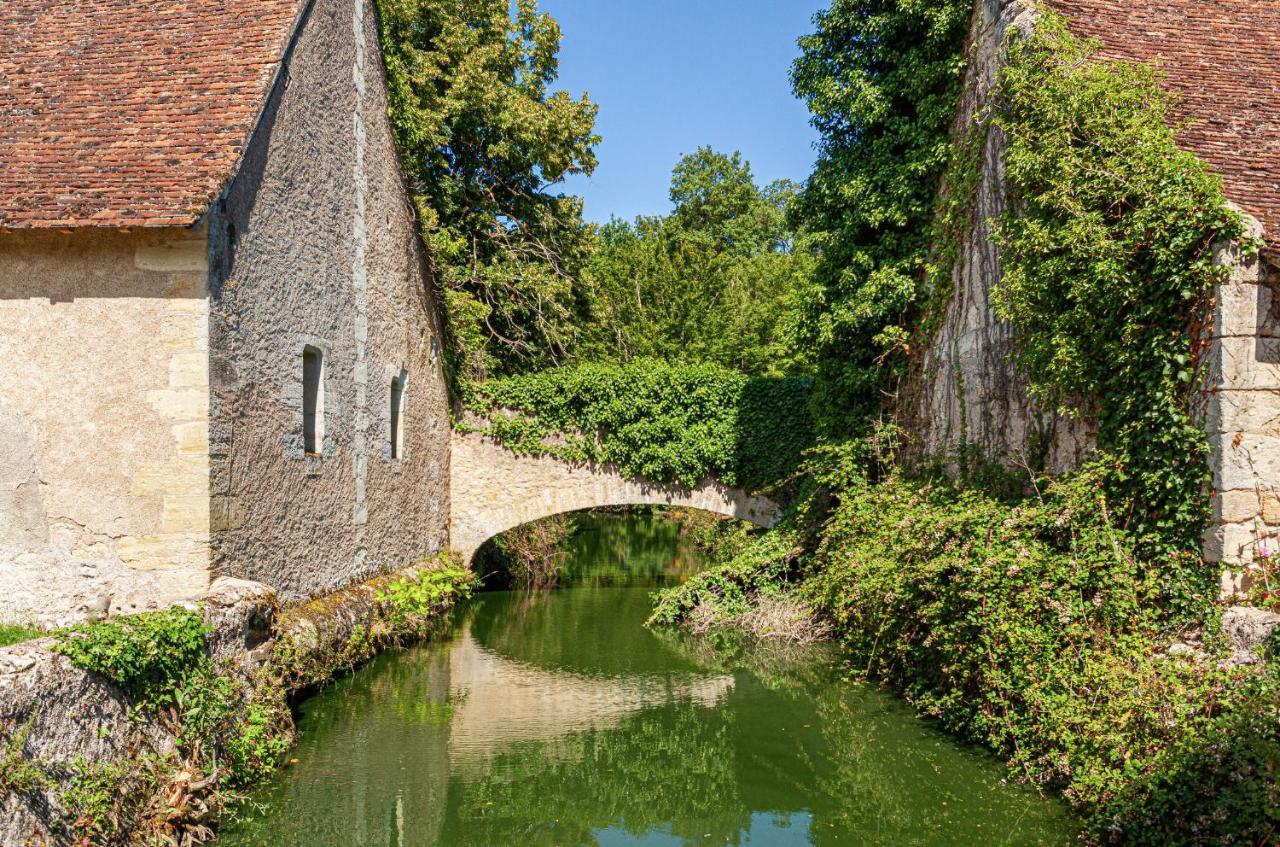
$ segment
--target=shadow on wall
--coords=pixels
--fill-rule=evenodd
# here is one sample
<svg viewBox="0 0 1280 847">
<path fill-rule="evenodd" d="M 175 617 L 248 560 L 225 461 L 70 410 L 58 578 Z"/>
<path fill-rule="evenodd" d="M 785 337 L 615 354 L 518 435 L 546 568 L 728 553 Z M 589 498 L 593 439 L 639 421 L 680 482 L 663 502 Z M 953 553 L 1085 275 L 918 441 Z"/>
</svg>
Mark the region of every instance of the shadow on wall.
<svg viewBox="0 0 1280 847">
<path fill-rule="evenodd" d="M 738 399 L 735 452 L 738 470 L 736 486 L 750 492 L 787 493 L 788 483 L 801 465 L 805 451 L 814 446 L 815 437 L 810 405 L 813 386 L 812 379 L 805 377 L 772 378 L 768 377 L 753 377 L 747 382 Z"/>
<path fill-rule="evenodd" d="M 1271 364 L 1280 364 L 1280 269 L 1264 261 L 1262 270 L 1263 274 L 1262 282 L 1257 286 L 1258 294 L 1257 307 L 1255 356 L 1258 363 Z"/>
</svg>

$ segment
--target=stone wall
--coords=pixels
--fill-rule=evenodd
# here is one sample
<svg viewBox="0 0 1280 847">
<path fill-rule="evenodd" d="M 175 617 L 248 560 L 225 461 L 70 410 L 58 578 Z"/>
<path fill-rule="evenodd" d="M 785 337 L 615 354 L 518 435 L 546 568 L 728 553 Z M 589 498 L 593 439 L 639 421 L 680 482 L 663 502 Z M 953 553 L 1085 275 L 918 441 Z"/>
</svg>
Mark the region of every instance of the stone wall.
<svg viewBox="0 0 1280 847">
<path fill-rule="evenodd" d="M 509 529 L 557 514 L 608 506 L 635 505 L 669 505 L 682 506 L 742 519 L 761 526 L 771 526 L 779 517 L 779 506 L 764 497 L 747 495 L 709 478 L 692 490 L 676 484 L 659 484 L 622 476 L 616 467 L 572 464 L 550 456 L 535 457 L 519 456 L 480 434 L 456 433 L 453 439 L 451 464 L 452 496 L 451 546 L 468 562 L 484 542 Z"/>
<path fill-rule="evenodd" d="M 1254 561 L 1277 554 L 1276 532 L 1280 530 L 1280 274 L 1257 256 L 1243 256 L 1235 246 L 1219 249 L 1218 261 L 1233 269 L 1230 277 L 1217 291 L 1206 421 L 1212 449 L 1211 460 L 1214 473 L 1213 524 L 1205 536 L 1206 558 L 1228 565 L 1223 585 L 1224 594 L 1234 594 L 1243 589 Z M 1260 234 L 1260 226 L 1251 221 L 1254 235 Z"/>
<path fill-rule="evenodd" d="M 986 130 L 981 159 L 982 171 L 972 214 L 972 228 L 961 249 L 941 327 L 928 345 L 904 403 L 903 418 L 919 452 L 953 459 L 961 450 L 1009 464 L 1043 461 L 1048 471 L 1059 472 L 1076 468 L 1095 446 L 1096 429 L 1090 420 L 1067 417 L 1040 408 L 1028 397 L 1027 382 L 1011 362 L 1013 328 L 993 312 L 990 294 L 1001 275 L 1001 265 L 989 221 L 1007 209 L 1003 169 L 1004 137 L 997 128 Z M 1280 276 L 1259 258 L 1243 256 L 1236 247 L 1222 247 L 1217 260 L 1231 270 L 1229 279 L 1218 288 L 1212 363 L 1205 385 L 1205 424 L 1211 440 L 1214 478 L 1213 524 L 1205 538 L 1205 558 L 1230 566 L 1223 591 L 1237 594 L 1244 571 L 1266 547 L 1267 536 L 1280 530 L 1280 294 Z M 976 6 L 969 49 L 971 57 L 957 126 L 974 127 L 987 106 L 1004 55 L 1003 45 L 1009 32 L 1029 29 L 1035 14 L 1023 0 L 982 0 Z M 1268 555 L 1280 544 L 1272 538 Z"/>
<path fill-rule="evenodd" d="M 1075 466 L 1093 445 L 1092 425 L 1039 408 L 1028 397 L 1026 379 L 1010 364 L 1013 328 L 994 313 L 990 301 L 991 288 L 1000 277 L 1001 266 L 989 221 L 1007 209 L 1003 163 L 1005 140 L 999 129 L 971 129 L 986 132 L 981 154 L 982 174 L 976 190 L 971 229 L 963 242 L 952 278 L 952 287 L 940 328 L 925 351 L 905 400 L 904 418 L 920 453 L 953 458 L 962 450 L 1008 463 L 1042 460 L 1050 470 L 1059 471 Z M 975 128 L 984 114 L 1002 62 L 1007 34 L 1015 30 L 1027 31 L 1034 24 L 1035 14 L 1023 0 L 979 0 L 975 7 L 969 46 L 969 65 L 956 127 Z"/>
<path fill-rule="evenodd" d="M 0 239 L 0 620 L 30 620 L 53 626 L 82 618 L 152 609 L 199 597 L 209 584 L 208 495 L 206 241 L 198 232 L 179 229 L 136 233 L 85 230 L 71 233 L 7 232 Z"/>
<path fill-rule="evenodd" d="M 215 561 L 221 571 L 274 585 L 286 599 L 316 595 L 434 552 L 446 545 L 448 511 L 448 406 L 440 358 L 440 325 L 387 117 L 385 85 L 372 4 L 364 0 L 316 0 L 305 17 L 240 171 L 212 216 L 212 503 Z M 323 351 L 323 440 L 314 456 L 304 451 L 302 361 L 304 345 Z M 406 378 L 402 452 L 393 459 L 390 448 L 390 392 L 393 375 Z"/>
</svg>

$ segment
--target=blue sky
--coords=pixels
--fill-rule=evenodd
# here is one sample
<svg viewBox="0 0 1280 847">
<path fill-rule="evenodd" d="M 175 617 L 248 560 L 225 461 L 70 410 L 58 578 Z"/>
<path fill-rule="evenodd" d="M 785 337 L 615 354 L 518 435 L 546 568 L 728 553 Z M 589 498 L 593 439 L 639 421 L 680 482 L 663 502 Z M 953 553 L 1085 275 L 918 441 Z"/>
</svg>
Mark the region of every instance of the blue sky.
<svg viewBox="0 0 1280 847">
<path fill-rule="evenodd" d="M 790 93 L 788 67 L 797 54 L 796 37 L 811 31 L 812 14 L 827 5 L 827 0 L 541 0 L 540 8 L 556 17 L 563 29 L 560 86 L 576 95 L 586 90 L 600 106 L 598 129 L 605 139 L 598 149 L 600 163 L 593 178 L 569 180 L 565 190 L 585 197 L 587 219 L 598 221 L 667 212 L 670 173 L 679 156 L 706 144 L 726 151 L 741 150 L 761 183 L 784 177 L 800 181 L 808 175 L 814 158 L 815 134 L 808 123 L 807 109 Z"/>
</svg>

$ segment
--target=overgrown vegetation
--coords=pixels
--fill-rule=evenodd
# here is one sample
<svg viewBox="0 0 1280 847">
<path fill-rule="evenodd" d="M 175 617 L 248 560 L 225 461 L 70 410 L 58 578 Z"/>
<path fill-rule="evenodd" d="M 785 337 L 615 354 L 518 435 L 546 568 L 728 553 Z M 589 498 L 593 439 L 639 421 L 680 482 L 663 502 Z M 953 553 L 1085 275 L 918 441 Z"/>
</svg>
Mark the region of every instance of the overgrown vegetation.
<svg viewBox="0 0 1280 847">
<path fill-rule="evenodd" d="M 1276 666 L 1226 668 L 1210 655 L 1174 658 L 1162 652 L 1172 639 L 1165 626 L 1160 585 L 1141 564 L 1131 538 L 1113 520 L 1102 481 L 1106 470 L 1095 466 L 1074 476 L 1038 481 L 1042 494 L 1009 503 L 940 479 L 910 480 L 896 470 L 880 481 L 846 488 L 840 503 L 820 527 L 820 542 L 806 550 L 794 526 L 766 534 L 732 562 L 702 574 L 659 598 L 651 623 L 698 628 L 740 620 L 749 630 L 763 605 L 804 602 L 834 626 L 845 652 L 850 675 L 893 684 L 919 709 L 958 734 L 998 750 L 1027 781 L 1059 790 L 1082 812 L 1092 844 L 1266 843 L 1280 824 L 1274 775 L 1280 764 L 1280 707 L 1276 700 Z"/>
<path fill-rule="evenodd" d="M 949 133 L 955 118 L 965 68 L 963 45 L 972 7 L 972 0 L 835 0 L 815 17 L 816 32 L 801 39 L 802 54 L 791 71 L 794 89 L 807 103 L 820 136 L 818 164 L 798 198 L 794 214 L 820 251 L 816 272 L 818 294 L 808 304 L 800 324 L 802 340 L 813 348 L 816 370 L 815 419 L 819 433 L 834 438 L 856 436 L 884 405 L 884 392 L 893 390 L 906 367 L 907 340 L 927 292 L 933 227 L 941 181 L 954 154 Z"/>
<path fill-rule="evenodd" d="M 572 519 L 569 515 L 559 514 L 518 526 L 500 534 L 481 547 L 473 563 L 489 585 L 513 588 L 519 590 L 543 590 L 556 587 L 560 582 L 568 555 L 566 544 L 571 533 Z"/>
<path fill-rule="evenodd" d="M 12 645 L 40 637 L 46 633 L 38 627 L 24 624 L 0 624 L 0 647 Z"/>
<path fill-rule="evenodd" d="M 752 378 L 712 364 L 682 365 L 646 360 L 625 365 L 591 364 L 489 381 L 475 386 L 465 402 L 470 412 L 483 418 L 482 430 L 519 454 L 553 454 L 569 460 L 617 464 L 625 474 L 659 482 L 673 481 L 694 487 L 709 473 L 727 484 L 758 492 L 786 484 L 799 466 L 803 451 L 813 443 L 809 409 L 810 381 L 804 378 Z"/>
<path fill-rule="evenodd" d="M 1097 59 L 1098 44 L 1073 39 L 1061 17 L 1045 11 L 1032 35 L 1014 42 L 1000 80 L 996 123 L 1007 137 L 1006 175 L 1012 194 L 1012 209 L 999 220 L 998 237 L 1005 271 L 993 293 L 996 309 L 1017 327 L 1017 360 L 1041 403 L 1097 418 L 1100 449 L 1110 457 L 1107 484 L 1118 519 L 1131 533 L 1148 569 L 1158 575 L 1167 601 L 1185 608 L 1212 594 L 1218 576 L 1199 562 L 1198 552 L 1209 511 L 1209 444 L 1201 421 L 1213 322 L 1212 295 L 1229 270 L 1215 262 L 1214 247 L 1245 235 L 1240 215 L 1228 208 L 1221 181 L 1199 158 L 1178 148 L 1171 116 L 1172 97 L 1159 87 L 1160 72 L 1151 66 Z"/>
<path fill-rule="evenodd" d="M 1024 780 L 1062 791 L 1084 819 L 1086 841 L 1095 844 L 1272 844 L 1280 831 L 1280 706 L 1276 657 L 1240 668 L 1226 662 L 1214 604 L 1217 572 L 1199 557 L 1200 534 L 1208 517 L 1207 439 L 1199 422 L 1213 287 L 1225 272 L 1213 263 L 1215 245 L 1243 236 L 1240 218 L 1227 207 L 1220 181 L 1196 158 L 1179 150 L 1157 69 L 1096 59 L 1096 45 L 1074 41 L 1059 18 L 1045 11 L 1032 36 L 1012 44 L 990 117 L 1006 137 L 1011 211 L 996 223 L 1005 273 L 994 294 L 998 308 L 1017 328 L 1018 362 L 1042 404 L 1098 420 L 1101 453 L 1087 469 L 1054 479 L 974 465 L 960 484 L 899 463 L 885 431 L 850 439 L 887 405 L 907 343 L 920 328 L 922 298 L 956 256 L 944 243 L 965 220 L 977 133 L 944 139 L 957 97 L 959 38 L 970 4 L 835 1 L 795 69 L 797 88 L 809 98 L 826 147 L 798 208 L 820 222 L 822 300 L 814 304 L 811 337 L 822 343 L 816 392 L 820 445 L 806 465 L 809 488 L 789 519 L 721 565 L 660 596 L 651 621 L 655 626 L 743 625 L 770 603 L 806 604 L 836 629 L 851 675 L 884 681 L 953 732 L 998 750 Z M 1202 650 L 1165 651 L 1179 637 L 1203 645 Z M 901 96 L 928 83 L 937 100 Z"/>
</svg>

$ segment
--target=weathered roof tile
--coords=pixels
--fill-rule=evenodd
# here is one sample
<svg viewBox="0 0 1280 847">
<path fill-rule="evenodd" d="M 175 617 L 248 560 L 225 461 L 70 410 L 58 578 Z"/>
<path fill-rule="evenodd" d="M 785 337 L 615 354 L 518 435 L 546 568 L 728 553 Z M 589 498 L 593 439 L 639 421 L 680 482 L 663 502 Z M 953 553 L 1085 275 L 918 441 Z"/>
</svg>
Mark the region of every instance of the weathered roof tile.
<svg viewBox="0 0 1280 847">
<path fill-rule="evenodd" d="M 204 212 L 238 162 L 296 24 L 302 0 L 4 0 L 0 5 L 0 228 L 190 225 Z"/>
<path fill-rule="evenodd" d="M 1074 33 L 1101 40 L 1104 57 L 1159 63 L 1166 74 L 1166 87 L 1180 97 L 1177 118 L 1188 123 L 1179 135 L 1184 147 L 1202 157 L 1222 176 L 1228 197 L 1261 221 L 1272 259 L 1280 259 L 1280 0 L 1049 0 L 1050 5 L 1067 16 Z"/>
</svg>

